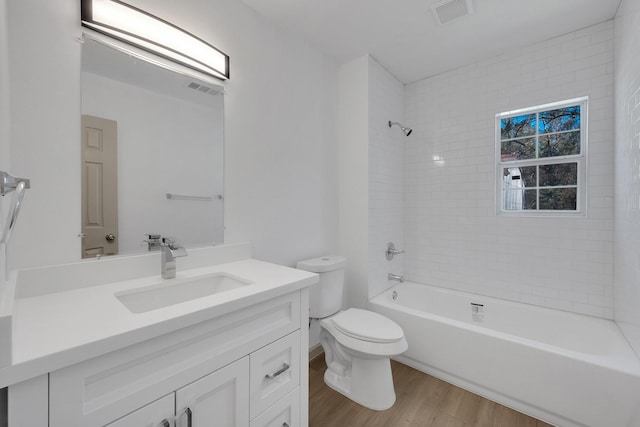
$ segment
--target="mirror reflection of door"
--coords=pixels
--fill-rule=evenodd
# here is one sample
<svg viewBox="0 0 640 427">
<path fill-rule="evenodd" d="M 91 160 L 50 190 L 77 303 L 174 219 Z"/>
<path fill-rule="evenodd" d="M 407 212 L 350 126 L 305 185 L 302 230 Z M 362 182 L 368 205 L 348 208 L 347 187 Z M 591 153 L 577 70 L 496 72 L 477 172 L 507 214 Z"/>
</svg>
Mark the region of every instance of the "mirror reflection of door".
<svg viewBox="0 0 640 427">
<path fill-rule="evenodd" d="M 117 121 L 86 115 L 82 115 L 82 122 L 82 258 L 89 258 L 98 256 L 118 254 L 118 249 L 117 162 Z"/>
</svg>

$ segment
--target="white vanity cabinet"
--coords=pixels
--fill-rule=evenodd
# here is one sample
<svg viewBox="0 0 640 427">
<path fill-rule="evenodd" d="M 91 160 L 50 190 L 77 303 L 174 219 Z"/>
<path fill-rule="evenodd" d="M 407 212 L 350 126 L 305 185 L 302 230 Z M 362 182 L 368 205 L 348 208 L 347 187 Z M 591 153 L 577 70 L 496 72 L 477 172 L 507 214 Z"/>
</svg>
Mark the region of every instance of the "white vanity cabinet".
<svg viewBox="0 0 640 427">
<path fill-rule="evenodd" d="M 223 427 L 306 427 L 308 423 L 308 288 L 319 281 L 315 274 L 253 259 L 248 243 L 190 250 L 189 257 L 181 258 L 179 277 L 164 282 L 157 274 L 158 254 L 104 259 L 13 271 L 7 287 L 0 289 L 0 300 L 11 301 L 10 317 L 11 334 L 5 335 L 0 327 L 0 342 L 11 347 L 12 360 L 9 366 L 0 366 L 0 388 L 8 387 L 6 413 L 0 413 L 0 425 L 14 427 L 188 427 L 218 426 Z M 233 278 L 237 286 L 221 289 L 211 277 Z M 145 304 L 130 304 L 134 300 Z"/>
<path fill-rule="evenodd" d="M 143 342 L 49 373 L 49 427 L 92 426 L 127 427 L 132 426 L 168 427 L 217 426 L 225 427 L 248 426 L 307 426 L 307 351 L 300 351 L 307 348 L 307 289 L 301 289 Z"/>
</svg>

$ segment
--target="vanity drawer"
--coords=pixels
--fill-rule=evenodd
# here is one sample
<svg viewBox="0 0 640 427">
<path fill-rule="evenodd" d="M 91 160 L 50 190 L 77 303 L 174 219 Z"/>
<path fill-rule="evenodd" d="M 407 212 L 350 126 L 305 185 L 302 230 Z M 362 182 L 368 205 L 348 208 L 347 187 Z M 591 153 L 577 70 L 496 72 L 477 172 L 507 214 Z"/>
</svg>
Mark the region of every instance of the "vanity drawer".
<svg viewBox="0 0 640 427">
<path fill-rule="evenodd" d="M 300 418 L 300 397 L 299 388 L 296 388 L 283 398 L 267 409 L 250 423 L 250 427 L 298 427 Z"/>
<path fill-rule="evenodd" d="M 299 386 L 300 380 L 300 332 L 296 331 L 252 353 L 250 357 L 250 418 L 253 419 L 290 392 Z"/>
</svg>

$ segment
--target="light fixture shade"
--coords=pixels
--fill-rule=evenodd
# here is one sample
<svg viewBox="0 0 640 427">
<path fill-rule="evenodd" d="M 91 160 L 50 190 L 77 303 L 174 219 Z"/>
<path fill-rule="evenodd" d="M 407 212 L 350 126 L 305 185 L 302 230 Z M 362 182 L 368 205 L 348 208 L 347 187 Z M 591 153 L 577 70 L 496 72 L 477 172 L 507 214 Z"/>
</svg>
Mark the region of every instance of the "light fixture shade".
<svg viewBox="0 0 640 427">
<path fill-rule="evenodd" d="M 118 0 L 81 0 L 81 17 L 83 26 L 173 61 L 211 76 L 224 80 L 229 79 L 229 56 L 201 39 L 168 22 L 135 7 Z"/>
</svg>

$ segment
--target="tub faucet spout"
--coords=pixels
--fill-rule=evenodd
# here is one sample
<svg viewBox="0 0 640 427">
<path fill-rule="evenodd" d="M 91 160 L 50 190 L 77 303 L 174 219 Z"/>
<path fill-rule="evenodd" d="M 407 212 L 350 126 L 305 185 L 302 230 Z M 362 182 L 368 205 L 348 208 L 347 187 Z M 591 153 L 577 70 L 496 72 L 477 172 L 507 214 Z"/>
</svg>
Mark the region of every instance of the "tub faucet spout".
<svg viewBox="0 0 640 427">
<path fill-rule="evenodd" d="M 390 273 L 388 275 L 388 280 L 392 281 L 398 281 L 399 283 L 403 283 L 404 281 L 404 279 L 402 275 L 398 275 Z"/>
</svg>

